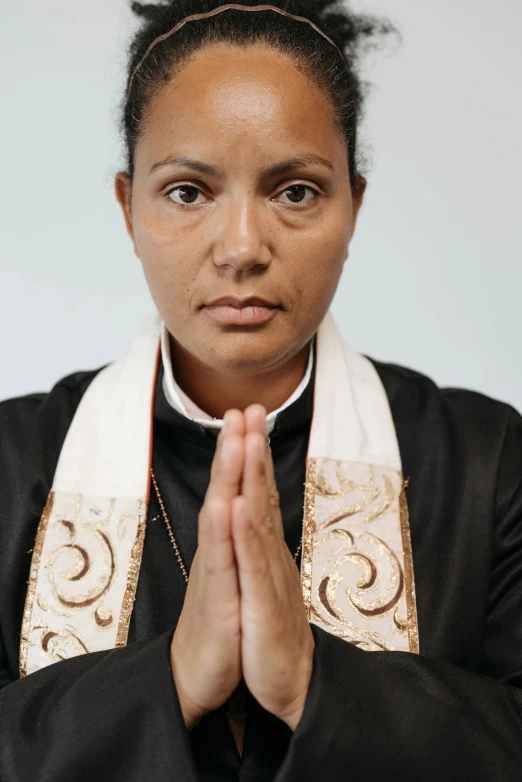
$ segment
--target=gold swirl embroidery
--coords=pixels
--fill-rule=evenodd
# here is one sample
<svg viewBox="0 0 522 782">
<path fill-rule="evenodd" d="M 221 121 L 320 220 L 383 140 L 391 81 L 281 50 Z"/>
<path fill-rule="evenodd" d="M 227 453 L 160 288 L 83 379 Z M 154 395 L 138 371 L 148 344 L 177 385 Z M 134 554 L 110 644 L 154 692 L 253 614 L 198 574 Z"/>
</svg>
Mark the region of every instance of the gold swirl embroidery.
<svg viewBox="0 0 522 782">
<path fill-rule="evenodd" d="M 393 616 L 394 623 L 397 628 L 403 636 L 407 634 L 408 627 L 407 620 L 400 619 L 398 606 Z"/>
<path fill-rule="evenodd" d="M 109 566 L 108 573 L 105 578 L 105 582 L 99 587 L 93 587 L 83 594 L 72 594 L 67 592 L 57 584 L 53 569 L 59 556 L 73 551 L 80 555 L 81 559 L 74 570 L 60 572 L 58 577 L 75 582 L 82 579 L 89 573 L 91 566 L 91 560 L 86 549 L 76 544 L 67 544 L 54 551 L 49 559 L 48 566 L 49 572 L 48 577 L 57 600 L 66 608 L 81 609 L 91 606 L 107 593 L 110 588 L 115 572 L 115 561 L 114 552 L 110 541 L 105 533 L 97 529 L 92 529 L 92 533 L 98 536 L 104 543 L 109 556 L 104 558 Z"/>
<path fill-rule="evenodd" d="M 108 610 L 104 610 L 100 606 L 95 609 L 94 616 L 95 621 L 98 627 L 102 629 L 106 629 L 110 628 L 114 620 L 114 617 L 112 612 Z"/>
<path fill-rule="evenodd" d="M 41 610 L 45 612 L 50 612 L 59 617 L 70 618 L 72 617 L 72 614 L 65 612 L 61 612 L 57 611 L 51 606 L 50 606 L 40 593 L 36 599 L 36 603 Z"/>
<path fill-rule="evenodd" d="M 73 570 L 60 572 L 60 577 L 71 581 L 76 581 L 81 580 L 90 568 L 90 559 L 87 551 L 81 546 L 74 544 L 66 544 L 59 549 L 56 553 L 56 557 L 60 553 L 66 552 L 69 549 L 77 552 L 80 554 L 81 558 L 77 565 Z M 55 560 L 52 559 L 49 564 L 51 565 Z"/>
<path fill-rule="evenodd" d="M 357 484 L 350 479 L 346 478 L 342 473 L 342 463 L 337 460 L 336 467 L 336 477 L 339 483 L 342 488 L 336 489 L 328 482 L 322 473 L 317 475 L 316 488 L 316 493 L 320 496 L 333 499 L 339 497 L 344 496 L 352 491 L 357 490 L 373 494 L 375 491 L 374 468 L 371 464 L 369 468 L 369 484 Z"/>
<path fill-rule="evenodd" d="M 380 497 L 381 491 L 378 487 L 373 486 L 370 493 L 364 496 L 360 502 L 350 506 L 343 507 L 329 516 L 320 526 L 320 531 L 353 516 L 363 512 L 369 505 Z M 368 525 L 385 515 L 391 508 L 396 498 L 396 494 L 391 481 L 388 476 L 383 475 L 384 492 L 384 496 L 380 504 L 374 505 L 369 511 L 366 516 L 359 520 L 352 523 L 352 526 Z M 360 486 L 353 486 L 354 489 L 360 489 Z M 372 472 L 371 480 L 374 480 Z"/>
<path fill-rule="evenodd" d="M 74 539 L 75 531 L 75 527 L 74 523 L 69 520 L 59 518 L 58 520 L 68 531 L 70 535 L 71 539 Z"/>
<path fill-rule="evenodd" d="M 332 606 L 331 602 L 340 577 L 338 573 L 333 575 L 325 577 L 320 581 L 318 589 L 318 596 L 321 603 L 331 616 L 337 620 L 342 621 L 342 618 Z"/>
<path fill-rule="evenodd" d="M 325 617 L 321 613 L 316 605 L 312 603 L 310 613 L 310 619 L 326 627 L 331 634 L 354 645 L 367 651 L 393 651 L 393 647 L 385 642 L 380 634 L 360 627 L 348 620 L 344 619 L 335 624 Z"/>
<path fill-rule="evenodd" d="M 390 570 L 387 592 L 393 592 L 391 598 L 379 597 L 367 605 L 355 594 L 349 585 L 346 589 L 346 596 L 349 604 L 362 616 L 369 619 L 383 616 L 391 612 L 400 602 L 404 587 L 404 577 L 398 558 L 385 542 L 370 533 L 359 533 L 340 535 L 341 530 L 336 530 L 317 541 L 316 548 L 320 548 L 328 539 L 344 537 L 346 546 L 334 552 L 325 562 L 325 570 L 330 571 L 319 583 L 318 592 L 319 600 L 332 616 L 342 621 L 344 616 L 336 603 L 336 589 L 344 579 L 340 568 L 352 561 L 362 569 L 362 574 L 357 584 L 359 595 L 372 590 L 378 582 L 381 568 L 368 553 L 357 548 L 356 540 L 360 540 L 376 547 L 379 553 L 387 559 Z M 346 547 L 356 549 L 346 551 Z"/>
<path fill-rule="evenodd" d="M 333 634 L 365 650 L 394 650 L 393 639 L 407 636 L 409 652 L 418 652 L 418 640 L 412 558 L 407 507 L 403 492 L 396 491 L 394 480 L 380 469 L 377 483 L 377 469 L 369 466 L 369 477 L 366 483 L 357 482 L 347 477 L 346 469 L 352 470 L 352 466 L 334 462 L 337 485 L 328 481 L 329 460 L 314 462 L 313 471 L 318 473 L 313 487 L 313 473 L 308 464 L 303 527 L 303 541 L 308 540 L 309 548 L 308 556 L 304 556 L 301 572 L 303 596 L 309 620 L 318 622 Z M 352 505 L 340 508 L 316 521 L 316 496 L 328 502 L 341 499 L 355 491 L 362 493 Z M 388 514 L 391 526 L 378 528 L 385 530 L 384 537 L 393 543 L 364 531 L 356 532 L 355 528 L 378 522 Z M 387 628 L 384 636 L 352 621 L 343 612 L 343 607 L 354 611 L 366 622 L 377 620 L 379 630 Z M 347 575 L 343 569 L 348 565 L 355 565 L 361 570 L 357 582 L 342 587 Z M 322 575 L 312 579 L 312 569 L 320 563 Z M 324 555 L 319 556 L 318 552 L 326 542 L 330 542 Z M 347 528 L 335 526 L 347 520 Z M 318 530 L 326 532 L 316 539 Z M 388 615 L 387 624 L 379 624 Z M 397 532 L 402 543 L 397 546 Z M 403 619 L 404 607 L 407 613 Z"/>
<path fill-rule="evenodd" d="M 347 588 L 347 597 L 352 606 L 363 616 L 369 618 L 387 615 L 397 606 L 401 599 L 404 587 L 404 577 L 400 563 L 396 555 L 385 542 L 376 536 L 365 533 L 355 533 L 354 537 L 376 546 L 380 554 L 387 559 L 391 572 L 387 592 L 395 592 L 389 600 L 383 597 L 378 598 L 366 606 L 358 598 L 353 595 L 350 587 Z M 377 571 L 377 565 L 365 555 L 358 554 L 347 554 L 345 558 L 355 558 L 363 556 Z M 366 584 L 361 581 L 358 585 L 361 593 L 370 588 L 375 580 L 371 583 Z"/>
<path fill-rule="evenodd" d="M 131 515 L 137 511 L 138 528 L 129 566 L 126 570 L 127 587 L 121 604 L 114 610 L 112 605 L 103 603 L 104 596 L 110 595 L 117 576 L 116 554 L 110 532 L 103 529 L 114 514 L 115 500 L 102 500 L 83 507 L 84 499 L 81 494 L 60 496 L 60 508 L 55 494 L 51 493 L 41 518 L 34 547 L 20 643 L 20 676 L 27 675 L 29 648 L 43 651 L 53 662 L 91 651 L 90 640 L 98 638 L 96 631 L 116 632 L 116 645 L 125 646 L 141 561 L 145 528 L 145 502 L 139 502 L 135 511 L 129 508 L 121 513 L 119 531 L 122 538 L 127 530 L 122 528 L 125 518 L 131 523 Z M 50 613 L 70 620 L 73 614 L 55 609 L 60 606 L 75 612 L 85 610 L 91 615 L 93 629 L 88 630 L 88 643 L 78 631 L 88 617 L 75 617 L 72 624 L 50 627 L 46 625 Z M 56 544 L 44 555 L 44 541 L 52 529 Z M 50 588 L 49 594 L 44 597 L 46 587 L 35 592 L 40 578 L 45 578 Z M 72 512 L 59 513 L 61 508 L 70 508 L 71 498 L 73 502 Z M 73 585 L 84 585 L 79 594 L 72 590 Z M 36 616 L 36 605 L 43 612 L 43 616 Z M 118 527 L 113 531 L 118 534 Z"/>
<path fill-rule="evenodd" d="M 48 655 L 55 662 L 61 661 L 76 656 L 83 654 L 90 653 L 92 650 L 87 642 L 82 637 L 74 627 L 67 624 L 65 630 L 56 630 L 46 625 L 35 625 L 31 631 L 42 630 L 44 631 L 41 636 L 41 645 L 42 651 Z"/>
</svg>

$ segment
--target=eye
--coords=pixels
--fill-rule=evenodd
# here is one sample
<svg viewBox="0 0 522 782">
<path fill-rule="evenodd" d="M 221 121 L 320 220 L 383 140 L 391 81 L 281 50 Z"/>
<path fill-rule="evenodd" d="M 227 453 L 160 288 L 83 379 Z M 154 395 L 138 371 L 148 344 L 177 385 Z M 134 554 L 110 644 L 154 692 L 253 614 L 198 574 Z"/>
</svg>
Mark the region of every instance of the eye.
<svg viewBox="0 0 522 782">
<path fill-rule="evenodd" d="M 198 205 L 205 202 L 203 201 L 197 201 L 198 195 L 204 195 L 200 189 L 194 185 L 184 184 L 175 187 L 168 192 L 167 195 L 174 203 L 184 206 Z"/>
<path fill-rule="evenodd" d="M 301 184 L 297 184 L 287 187 L 280 195 L 284 195 L 288 194 L 290 201 L 283 201 L 283 203 L 292 204 L 305 204 L 317 197 L 318 193 L 314 188 Z M 306 200 L 306 191 L 309 191 L 312 195 Z"/>
</svg>

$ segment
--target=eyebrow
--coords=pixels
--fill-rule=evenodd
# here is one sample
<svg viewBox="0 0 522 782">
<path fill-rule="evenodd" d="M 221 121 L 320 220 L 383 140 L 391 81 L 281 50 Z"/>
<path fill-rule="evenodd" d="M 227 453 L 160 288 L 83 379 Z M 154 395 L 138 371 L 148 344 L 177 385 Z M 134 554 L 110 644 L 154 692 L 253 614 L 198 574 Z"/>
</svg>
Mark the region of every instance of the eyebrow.
<svg viewBox="0 0 522 782">
<path fill-rule="evenodd" d="M 268 168 L 264 173 L 269 176 L 273 177 L 288 173 L 311 164 L 319 165 L 331 171 L 335 170 L 334 165 L 327 159 L 312 153 L 286 160 Z M 208 176 L 219 176 L 224 177 L 224 170 L 220 168 L 186 156 L 170 156 L 164 160 L 154 164 L 150 170 L 149 175 L 162 168 L 174 166 L 182 166 Z"/>
</svg>

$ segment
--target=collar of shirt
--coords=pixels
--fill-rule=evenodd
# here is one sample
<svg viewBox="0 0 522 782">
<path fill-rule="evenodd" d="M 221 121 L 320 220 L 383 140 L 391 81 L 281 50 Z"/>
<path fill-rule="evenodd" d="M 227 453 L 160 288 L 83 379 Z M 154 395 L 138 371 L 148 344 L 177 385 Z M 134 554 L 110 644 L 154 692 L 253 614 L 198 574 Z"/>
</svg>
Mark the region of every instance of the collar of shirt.
<svg viewBox="0 0 522 782">
<path fill-rule="evenodd" d="M 175 380 L 172 368 L 170 345 L 170 336 L 166 326 L 163 322 L 161 330 L 161 350 L 163 369 L 163 390 L 167 401 L 175 410 L 191 420 L 209 429 L 218 430 L 223 427 L 223 420 L 212 417 L 196 405 L 183 391 Z M 304 377 L 289 398 L 276 410 L 272 411 L 267 415 L 266 424 L 268 434 L 272 433 L 277 415 L 299 398 L 309 383 L 313 367 L 314 355 L 313 347 L 314 339 L 310 345 L 309 357 L 306 371 Z"/>
</svg>

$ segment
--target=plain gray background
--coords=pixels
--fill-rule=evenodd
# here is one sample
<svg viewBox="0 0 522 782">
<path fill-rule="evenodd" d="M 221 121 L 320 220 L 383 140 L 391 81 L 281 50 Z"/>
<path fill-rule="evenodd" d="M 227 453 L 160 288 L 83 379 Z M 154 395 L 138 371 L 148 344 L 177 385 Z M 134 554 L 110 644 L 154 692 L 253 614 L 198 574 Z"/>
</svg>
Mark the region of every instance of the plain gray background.
<svg viewBox="0 0 522 782">
<path fill-rule="evenodd" d="M 442 384 L 474 388 L 522 408 L 520 301 L 522 294 L 521 221 L 522 153 L 521 65 L 522 1 L 514 0 L 389 0 L 379 3 L 357 0 L 352 7 L 389 15 L 401 29 L 404 40 L 399 50 L 370 55 L 364 72 L 373 83 L 364 134 L 371 147 L 372 164 L 366 200 L 333 310 L 341 329 L 355 347 L 373 357 L 417 368 Z M 4 0 L 0 27 L 1 89 L 0 108 L 1 216 L 0 399 L 47 388 L 70 371 L 97 367 L 122 356 L 153 306 L 113 194 L 113 177 L 122 160 L 117 127 L 127 39 L 133 24 L 127 0 Z"/>
</svg>

